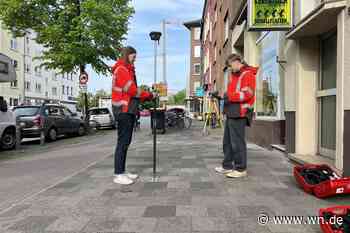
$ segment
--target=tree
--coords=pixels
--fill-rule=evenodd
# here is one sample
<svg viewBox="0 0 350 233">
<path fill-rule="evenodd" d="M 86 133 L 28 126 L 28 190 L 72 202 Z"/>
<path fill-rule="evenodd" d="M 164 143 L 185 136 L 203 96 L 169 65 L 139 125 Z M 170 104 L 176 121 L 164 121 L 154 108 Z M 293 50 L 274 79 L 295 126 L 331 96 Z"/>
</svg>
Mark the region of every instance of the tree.
<svg viewBox="0 0 350 233">
<path fill-rule="evenodd" d="M 186 94 L 186 90 L 182 90 L 178 92 L 174 95 L 169 98 L 169 104 L 176 105 L 181 105 L 185 104 Z"/>
<path fill-rule="evenodd" d="M 102 89 L 103 90 L 98 90 L 92 98 L 90 107 L 97 107 L 99 106 L 99 102 L 100 98 L 105 97 L 111 97 L 111 94 L 107 93 L 106 91 Z"/>
<path fill-rule="evenodd" d="M 88 101 L 88 108 L 99 107 L 99 99 L 102 97 L 110 97 L 111 95 L 104 90 L 99 90 L 94 94 L 90 92 L 87 93 Z M 78 109 L 83 109 L 85 105 L 85 100 L 84 93 L 80 92 L 78 97 L 77 98 L 77 105 Z"/>
<path fill-rule="evenodd" d="M 43 54 L 40 58 L 44 67 L 51 69 L 55 69 L 65 72 L 71 72 L 76 71 L 78 67 L 82 73 L 86 64 L 90 64 L 97 73 L 107 74 L 110 70 L 105 61 L 110 59 L 115 60 L 118 56 L 124 39 L 128 29 L 128 21 L 133 13 L 133 9 L 130 5 L 130 0 L 73 0 L 69 1 L 57 0 L 0 0 L 0 19 L 8 30 L 13 32 L 15 36 L 23 36 L 30 31 L 34 31 L 36 35 L 36 41 L 44 46 Z"/>
</svg>

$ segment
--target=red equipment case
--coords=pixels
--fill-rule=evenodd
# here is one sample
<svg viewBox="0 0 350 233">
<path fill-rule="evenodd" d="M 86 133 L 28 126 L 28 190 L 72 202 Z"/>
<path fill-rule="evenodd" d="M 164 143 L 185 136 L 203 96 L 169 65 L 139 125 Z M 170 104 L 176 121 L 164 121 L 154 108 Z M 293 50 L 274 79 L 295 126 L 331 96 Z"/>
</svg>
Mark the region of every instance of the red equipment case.
<svg viewBox="0 0 350 233">
<path fill-rule="evenodd" d="M 322 165 L 306 164 L 308 165 L 299 166 L 295 166 L 294 169 L 294 176 L 296 180 L 303 189 L 304 191 L 308 193 L 313 194 L 319 198 L 323 198 L 332 196 L 340 194 L 350 194 L 350 178 L 342 178 L 334 180 L 331 180 L 325 181 L 315 185 L 308 184 L 300 173 L 303 169 L 329 169 L 336 173 L 339 177 L 341 177 L 338 173 L 333 170 L 330 166 L 324 164 Z"/>
<path fill-rule="evenodd" d="M 337 216 L 345 215 L 350 208 L 350 206 L 335 206 L 337 207 L 333 207 L 321 209 L 320 208 L 319 215 L 322 219 L 324 215 L 324 213 L 329 212 Z M 320 226 L 323 232 L 324 233 L 345 233 L 341 230 L 333 230 L 331 226 L 328 222 L 320 220 Z"/>
</svg>

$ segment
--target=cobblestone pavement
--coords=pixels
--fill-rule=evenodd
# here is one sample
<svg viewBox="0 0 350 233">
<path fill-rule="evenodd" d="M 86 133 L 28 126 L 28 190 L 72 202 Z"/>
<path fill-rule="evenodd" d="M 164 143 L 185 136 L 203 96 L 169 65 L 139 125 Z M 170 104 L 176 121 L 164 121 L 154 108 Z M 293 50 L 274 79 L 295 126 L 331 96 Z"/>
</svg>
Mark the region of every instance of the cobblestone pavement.
<svg viewBox="0 0 350 233">
<path fill-rule="evenodd" d="M 321 232 L 318 225 L 275 225 L 271 223 L 264 226 L 256 224 L 259 213 L 265 213 L 271 216 L 285 215 L 290 216 L 316 216 L 320 207 L 350 203 L 350 199 L 346 197 L 321 200 L 306 194 L 298 188 L 291 174 L 292 164 L 280 153 L 268 151 L 253 145 L 249 145 L 249 176 L 242 179 L 228 179 L 216 174 L 212 169 L 222 161 L 221 137 L 219 132 L 207 137 L 201 137 L 199 126 L 191 130 L 171 133 L 159 136 L 158 178 L 157 182 L 152 182 L 152 138 L 147 130 L 138 133 L 129 153 L 128 166 L 131 171 L 138 172 L 141 176 L 137 183 L 131 186 L 123 187 L 112 183 L 113 165 L 113 157 L 111 156 L 68 179 L 0 214 L 0 233 L 104 233 L 131 232 L 149 233 L 153 232 L 166 233 L 188 233 L 192 232 L 205 233 L 299 233 Z"/>
</svg>

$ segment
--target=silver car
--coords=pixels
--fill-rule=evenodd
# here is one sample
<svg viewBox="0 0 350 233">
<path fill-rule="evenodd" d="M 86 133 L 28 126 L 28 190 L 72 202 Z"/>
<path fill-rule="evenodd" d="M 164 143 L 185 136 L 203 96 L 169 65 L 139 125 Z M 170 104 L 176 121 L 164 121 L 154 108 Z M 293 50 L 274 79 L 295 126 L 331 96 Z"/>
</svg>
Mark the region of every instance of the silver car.
<svg viewBox="0 0 350 233">
<path fill-rule="evenodd" d="M 116 129 L 116 122 L 114 118 L 113 114 L 111 110 L 107 108 L 93 108 L 89 109 L 89 119 L 90 123 L 96 123 L 98 129 L 99 128 L 111 128 Z"/>
</svg>

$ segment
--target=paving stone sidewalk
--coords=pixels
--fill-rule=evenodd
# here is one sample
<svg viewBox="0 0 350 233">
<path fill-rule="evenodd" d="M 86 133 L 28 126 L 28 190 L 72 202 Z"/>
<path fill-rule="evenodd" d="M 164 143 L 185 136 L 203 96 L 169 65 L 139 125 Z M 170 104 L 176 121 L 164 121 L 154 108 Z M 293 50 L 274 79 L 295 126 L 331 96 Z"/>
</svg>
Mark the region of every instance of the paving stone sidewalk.
<svg viewBox="0 0 350 233">
<path fill-rule="evenodd" d="M 207 137 L 201 136 L 199 126 L 180 132 L 172 132 L 159 136 L 158 181 L 152 183 L 152 138 L 149 134 L 149 130 L 144 129 L 136 135 L 136 139 L 131 147 L 127 161 L 129 170 L 140 173 L 141 177 L 133 186 L 123 187 L 112 183 L 113 165 L 113 157 L 111 156 L 61 183 L 16 206 L 0 215 L 0 233 L 115 233 L 119 232 L 138 233 L 193 233 L 304 233 L 321 232 L 318 225 L 278 225 L 268 224 L 264 226 L 257 224 L 257 218 L 260 213 L 265 213 L 271 216 L 283 215 L 292 216 L 316 216 L 319 208 L 329 206 L 350 203 L 350 198 L 346 197 L 321 200 L 306 194 L 298 188 L 292 175 L 292 166 L 282 153 L 268 151 L 253 145 L 249 145 L 249 176 L 242 179 L 228 179 L 216 174 L 213 168 L 221 163 L 223 156 L 221 146 L 221 134 L 217 133 Z"/>
</svg>

